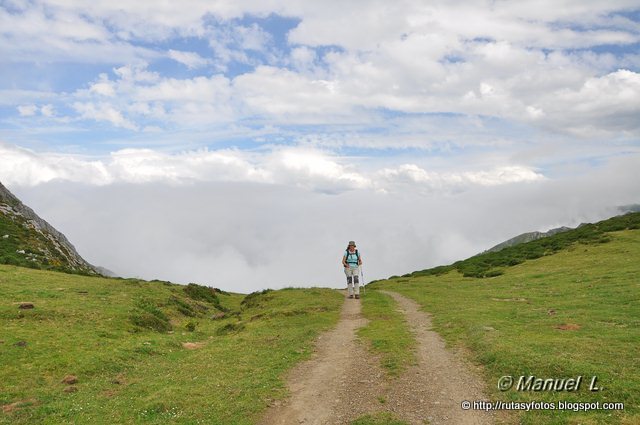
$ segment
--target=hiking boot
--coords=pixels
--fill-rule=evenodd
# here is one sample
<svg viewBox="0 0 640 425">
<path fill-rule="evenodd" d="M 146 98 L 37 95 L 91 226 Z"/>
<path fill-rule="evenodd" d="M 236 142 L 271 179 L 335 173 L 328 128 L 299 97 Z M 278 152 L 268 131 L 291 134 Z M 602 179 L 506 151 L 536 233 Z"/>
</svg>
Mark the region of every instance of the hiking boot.
<svg viewBox="0 0 640 425">
<path fill-rule="evenodd" d="M 348 298 L 352 299 L 355 297 L 353 295 L 349 295 Z"/>
<path fill-rule="evenodd" d="M 356 294 L 355 297 L 357 299 L 361 298 L 360 297 L 359 294 Z"/>
</svg>

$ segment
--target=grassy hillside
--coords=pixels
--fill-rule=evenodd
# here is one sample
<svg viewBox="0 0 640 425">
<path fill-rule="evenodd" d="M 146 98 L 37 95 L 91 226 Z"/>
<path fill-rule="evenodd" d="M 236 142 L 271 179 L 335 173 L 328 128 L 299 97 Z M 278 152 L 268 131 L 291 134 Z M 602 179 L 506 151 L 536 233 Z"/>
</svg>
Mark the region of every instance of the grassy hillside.
<svg viewBox="0 0 640 425">
<path fill-rule="evenodd" d="M 440 275 L 456 269 L 466 277 L 492 277 L 500 275 L 509 267 L 516 265 L 528 260 L 554 254 L 576 243 L 591 244 L 598 244 L 610 241 L 609 233 L 622 230 L 635 230 L 640 229 L 640 213 L 630 213 L 615 217 L 593 224 L 584 224 L 576 229 L 571 230 L 541 239 L 508 247 L 496 252 L 486 252 L 452 264 L 414 272 L 402 277 L 413 277 L 429 275 Z"/>
<path fill-rule="evenodd" d="M 368 288 L 380 288 L 396 291 L 414 299 L 433 315 L 434 327 L 454 349 L 464 349 L 477 362 L 484 365 L 490 395 L 493 400 L 522 401 L 625 402 L 625 411 L 569 412 L 536 411 L 522 414 L 521 421 L 525 424 L 551 424 L 640 423 L 640 295 L 640 232 L 638 228 L 639 214 L 630 214 L 490 254 L 483 254 L 453 265 L 423 271 L 371 284 Z M 513 390 L 502 392 L 497 389 L 498 378 L 505 376 L 533 375 L 543 378 L 568 378 L 582 375 L 586 381 L 578 392 L 520 392 Z M 592 376 L 596 376 L 603 391 L 591 392 L 587 387 Z"/>
<path fill-rule="evenodd" d="M 158 281 L 151 282 L 82 276 L 0 265 L 0 407 L 0 423 L 89 424 L 137 423 L 250 424 L 272 400 L 286 396 L 282 375 L 292 364 L 309 355 L 314 336 L 337 323 L 343 296 L 336 291 L 323 289 L 269 291 L 248 296 L 222 293 L 195 285 L 187 287 Z M 33 302 L 34 309 L 19 309 L 20 303 Z M 62 383 L 70 374 L 78 378 L 75 383 Z"/>
</svg>

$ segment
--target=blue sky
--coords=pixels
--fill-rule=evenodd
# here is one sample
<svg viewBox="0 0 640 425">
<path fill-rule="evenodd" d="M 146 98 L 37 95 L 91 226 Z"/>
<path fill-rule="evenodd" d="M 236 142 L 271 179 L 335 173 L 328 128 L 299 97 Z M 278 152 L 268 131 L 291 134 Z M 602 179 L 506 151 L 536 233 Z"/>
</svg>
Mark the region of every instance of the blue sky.
<svg viewBox="0 0 640 425">
<path fill-rule="evenodd" d="M 581 1 L 464 2 L 366 1 L 346 2 L 280 1 L 213 2 L 201 0 L 162 3 L 142 1 L 3 1 L 0 9 L 0 180 L 54 215 L 55 207 L 29 195 L 42 186 L 88 185 L 94 189 L 143 185 L 241 184 L 284 187 L 317 194 L 321 200 L 346 194 L 444 200 L 460 194 L 528 190 L 545 184 L 577 189 L 593 187 L 592 175 L 611 180 L 616 173 L 631 173 L 640 163 L 640 10 L 636 1 L 585 2 Z M 630 186 L 613 197 L 574 210 L 595 217 L 607 207 L 637 198 L 637 190 Z M 452 261 L 491 241 L 474 239 L 450 251 Z M 553 225 L 551 211 L 532 226 Z M 404 266 L 417 267 L 421 260 L 417 257 Z M 90 253 L 95 247 L 83 241 Z M 430 255 L 425 262 L 440 261 Z M 121 266 L 135 274 L 135 267 Z M 248 221 L 261 223 L 257 215 Z"/>
</svg>

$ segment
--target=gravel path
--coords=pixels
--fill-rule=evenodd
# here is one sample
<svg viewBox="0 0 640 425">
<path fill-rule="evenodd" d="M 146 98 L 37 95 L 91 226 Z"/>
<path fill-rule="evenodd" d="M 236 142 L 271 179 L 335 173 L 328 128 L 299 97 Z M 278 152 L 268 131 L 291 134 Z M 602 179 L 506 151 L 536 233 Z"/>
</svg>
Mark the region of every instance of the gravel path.
<svg viewBox="0 0 640 425">
<path fill-rule="evenodd" d="M 431 329 L 430 316 L 420 311 L 417 303 L 396 293 L 383 291 L 394 298 L 405 315 L 417 339 L 417 363 L 396 379 L 387 379 L 379 365 L 379 361 L 357 340 L 356 331 L 368 322 L 361 314 L 360 300 L 345 299 L 338 326 L 319 337 L 312 358 L 296 366 L 290 373 L 287 379 L 291 397 L 280 404 L 274 404 L 260 421 L 260 425 L 331 425 L 346 424 L 365 414 L 383 411 L 389 411 L 410 424 L 432 424 L 483 425 L 493 423 L 492 416 L 483 412 L 462 410 L 460 406 L 463 400 L 485 400 L 482 381 L 473 373 L 468 365 L 447 350 L 441 337 Z"/>
</svg>

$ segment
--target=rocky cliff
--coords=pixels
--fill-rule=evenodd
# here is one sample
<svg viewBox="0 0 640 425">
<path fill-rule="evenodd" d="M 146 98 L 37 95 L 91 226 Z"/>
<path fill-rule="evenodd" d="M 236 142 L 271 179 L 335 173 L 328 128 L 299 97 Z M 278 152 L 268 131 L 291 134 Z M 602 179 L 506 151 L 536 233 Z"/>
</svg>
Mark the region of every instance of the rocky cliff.
<svg viewBox="0 0 640 425">
<path fill-rule="evenodd" d="M 86 274 L 100 274 L 96 267 L 91 265 L 80 256 L 74 247 L 64 235 L 36 214 L 32 209 L 25 205 L 6 188 L 0 182 L 0 263 Z"/>
</svg>

